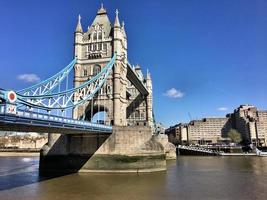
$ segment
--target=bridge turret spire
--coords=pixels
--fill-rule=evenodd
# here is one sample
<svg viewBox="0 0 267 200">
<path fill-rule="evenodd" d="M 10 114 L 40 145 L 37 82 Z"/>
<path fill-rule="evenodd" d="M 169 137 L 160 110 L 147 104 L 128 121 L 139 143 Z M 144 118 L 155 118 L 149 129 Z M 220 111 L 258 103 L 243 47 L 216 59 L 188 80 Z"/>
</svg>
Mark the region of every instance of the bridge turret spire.
<svg viewBox="0 0 267 200">
<path fill-rule="evenodd" d="M 151 79 L 151 77 L 148 67 L 147 70 L 146 79 Z"/>
<path fill-rule="evenodd" d="M 83 38 L 83 31 L 81 23 L 81 17 L 79 14 L 78 19 L 77 26 L 75 32 L 75 41 L 74 39 L 75 46 L 74 55 L 77 59 L 81 59 L 82 44 Z"/>
<path fill-rule="evenodd" d="M 103 3 L 101 3 L 101 6 L 97 13 L 99 15 L 103 14 L 107 14 L 106 9 L 104 7 Z"/>
<path fill-rule="evenodd" d="M 125 38 L 127 38 L 125 30 L 125 24 L 123 20 L 122 23 L 122 33 Z"/>
<path fill-rule="evenodd" d="M 74 32 L 78 32 L 82 33 L 83 31 L 81 23 L 81 17 L 79 13 L 78 20 L 76 28 L 76 31 Z"/>
<path fill-rule="evenodd" d="M 116 9 L 115 13 L 116 13 L 114 25 L 114 29 L 116 26 L 116 28 L 120 28 L 119 15 L 118 17 L 119 13 L 118 9 Z"/>
</svg>

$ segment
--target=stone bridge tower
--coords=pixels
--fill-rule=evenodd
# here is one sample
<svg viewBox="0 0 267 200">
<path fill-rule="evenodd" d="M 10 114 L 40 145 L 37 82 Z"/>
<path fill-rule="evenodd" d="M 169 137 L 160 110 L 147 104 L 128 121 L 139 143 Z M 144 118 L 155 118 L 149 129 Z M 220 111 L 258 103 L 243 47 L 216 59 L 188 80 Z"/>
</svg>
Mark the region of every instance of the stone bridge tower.
<svg viewBox="0 0 267 200">
<path fill-rule="evenodd" d="M 160 171 L 166 169 L 165 153 L 162 145 L 158 142 L 152 134 L 153 130 L 152 99 L 152 81 L 149 73 L 144 76 L 139 65 L 131 66 L 127 58 L 127 39 L 124 24 L 120 22 L 117 10 L 114 22 L 112 25 L 109 19 L 105 8 L 101 6 L 92 24 L 84 31 L 81 24 L 81 17 L 79 16 L 78 22 L 75 33 L 74 53 L 77 60 L 74 73 L 74 86 L 77 87 L 100 72 L 101 69 L 108 63 L 115 53 L 117 55 L 114 67 L 106 82 L 99 93 L 91 100 L 78 107 L 73 110 L 73 117 L 89 120 L 92 120 L 92 116 L 100 110 L 105 112 L 108 119 L 103 122 L 114 126 L 111 133 L 70 134 L 66 135 L 62 134 L 49 134 L 49 142 L 42 149 L 40 155 L 40 171 L 44 173 L 52 171 L 83 172 L 108 172 L 112 171 L 123 172 L 137 172 Z"/>
<path fill-rule="evenodd" d="M 118 126 L 135 125 L 148 125 L 152 126 L 153 122 L 152 107 L 152 82 L 149 73 L 145 78 L 143 75 L 139 66 L 133 67 L 129 64 L 127 57 L 127 38 L 124 25 L 124 22 L 120 23 L 118 9 L 116 12 L 114 23 L 110 22 L 106 9 L 105 9 L 102 4 L 92 24 L 84 31 L 81 24 L 81 17 L 79 16 L 75 34 L 74 53 L 77 59 L 77 64 L 75 65 L 74 86 L 78 86 L 100 72 L 103 67 L 108 63 L 115 53 L 117 55 L 115 64 L 112 73 L 96 98 L 74 109 L 73 114 L 74 118 L 82 118 L 91 121 L 94 114 L 100 111 L 105 111 L 107 118 L 104 123 Z M 140 80 L 146 87 L 149 92 L 149 94 L 145 96 L 140 94 L 140 93 L 127 78 L 127 67 L 131 67 Z"/>
</svg>

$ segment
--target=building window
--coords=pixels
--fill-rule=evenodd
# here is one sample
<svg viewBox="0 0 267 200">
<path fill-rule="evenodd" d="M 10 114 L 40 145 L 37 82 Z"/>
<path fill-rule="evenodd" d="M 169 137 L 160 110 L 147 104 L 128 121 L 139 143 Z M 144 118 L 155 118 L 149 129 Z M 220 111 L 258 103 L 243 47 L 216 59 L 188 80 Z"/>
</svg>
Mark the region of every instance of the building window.
<svg viewBox="0 0 267 200">
<path fill-rule="evenodd" d="M 88 75 L 87 70 L 88 69 L 84 69 L 84 76 L 87 76 Z"/>
<path fill-rule="evenodd" d="M 102 44 L 100 42 L 98 45 L 98 50 L 102 50 Z"/>
<path fill-rule="evenodd" d="M 135 118 L 139 118 L 140 116 L 139 111 L 135 111 Z"/>
<path fill-rule="evenodd" d="M 93 51 L 96 51 L 97 49 L 97 47 L 95 43 L 93 46 Z"/>
<path fill-rule="evenodd" d="M 93 36 L 93 40 L 97 40 L 97 33 L 94 33 Z"/>
<path fill-rule="evenodd" d="M 104 43 L 104 47 L 103 45 L 104 51 L 107 51 L 107 43 Z"/>
<path fill-rule="evenodd" d="M 101 69 L 102 68 L 98 65 L 95 65 L 93 68 L 93 76 L 98 75 L 96 74 L 100 73 Z"/>
<path fill-rule="evenodd" d="M 101 40 L 102 40 L 102 32 L 99 32 L 98 35 L 98 39 Z"/>
</svg>

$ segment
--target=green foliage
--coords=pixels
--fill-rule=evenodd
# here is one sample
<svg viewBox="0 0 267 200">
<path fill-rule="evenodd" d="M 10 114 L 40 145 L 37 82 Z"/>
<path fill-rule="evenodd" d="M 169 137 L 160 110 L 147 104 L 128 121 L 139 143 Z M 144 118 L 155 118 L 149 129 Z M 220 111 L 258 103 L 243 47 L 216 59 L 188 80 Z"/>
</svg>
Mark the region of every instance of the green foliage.
<svg viewBox="0 0 267 200">
<path fill-rule="evenodd" d="M 0 137 L 0 148 L 4 148 L 5 144 L 7 143 L 7 139 L 5 137 L 1 136 Z"/>
<path fill-rule="evenodd" d="M 181 142 L 178 138 L 174 138 L 173 142 L 172 143 L 176 146 L 181 144 Z"/>
<path fill-rule="evenodd" d="M 17 135 L 10 137 L 11 143 L 16 143 L 20 141 L 21 139 L 21 137 Z"/>
<path fill-rule="evenodd" d="M 228 133 L 228 137 L 230 138 L 231 142 L 236 143 L 237 143 L 241 142 L 242 138 L 241 139 L 241 135 L 237 130 L 233 129 L 230 129 Z"/>
</svg>

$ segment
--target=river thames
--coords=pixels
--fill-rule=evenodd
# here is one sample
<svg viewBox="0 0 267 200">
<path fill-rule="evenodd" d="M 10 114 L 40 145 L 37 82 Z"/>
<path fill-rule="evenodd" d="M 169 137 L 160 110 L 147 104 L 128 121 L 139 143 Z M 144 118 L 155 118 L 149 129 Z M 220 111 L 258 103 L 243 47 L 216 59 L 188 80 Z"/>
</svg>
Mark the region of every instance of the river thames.
<svg viewBox="0 0 267 200">
<path fill-rule="evenodd" d="M 89 199 L 130 200 L 132 199 L 137 200 L 142 199 L 146 200 L 171 199 L 201 199 L 205 200 L 212 199 L 261 199 L 263 200 L 267 198 L 267 157 L 256 157 L 252 156 L 242 157 L 189 157 L 181 156 L 175 161 L 168 161 L 167 171 L 163 172 L 142 174 L 86 174 L 84 173 L 68 175 L 55 178 L 46 178 L 38 176 L 38 157 L 0 157 L 0 199 L 5 200 L 26 199 L 24 200 L 39 199 L 51 199 L 55 200 L 78 199 Z"/>
</svg>

